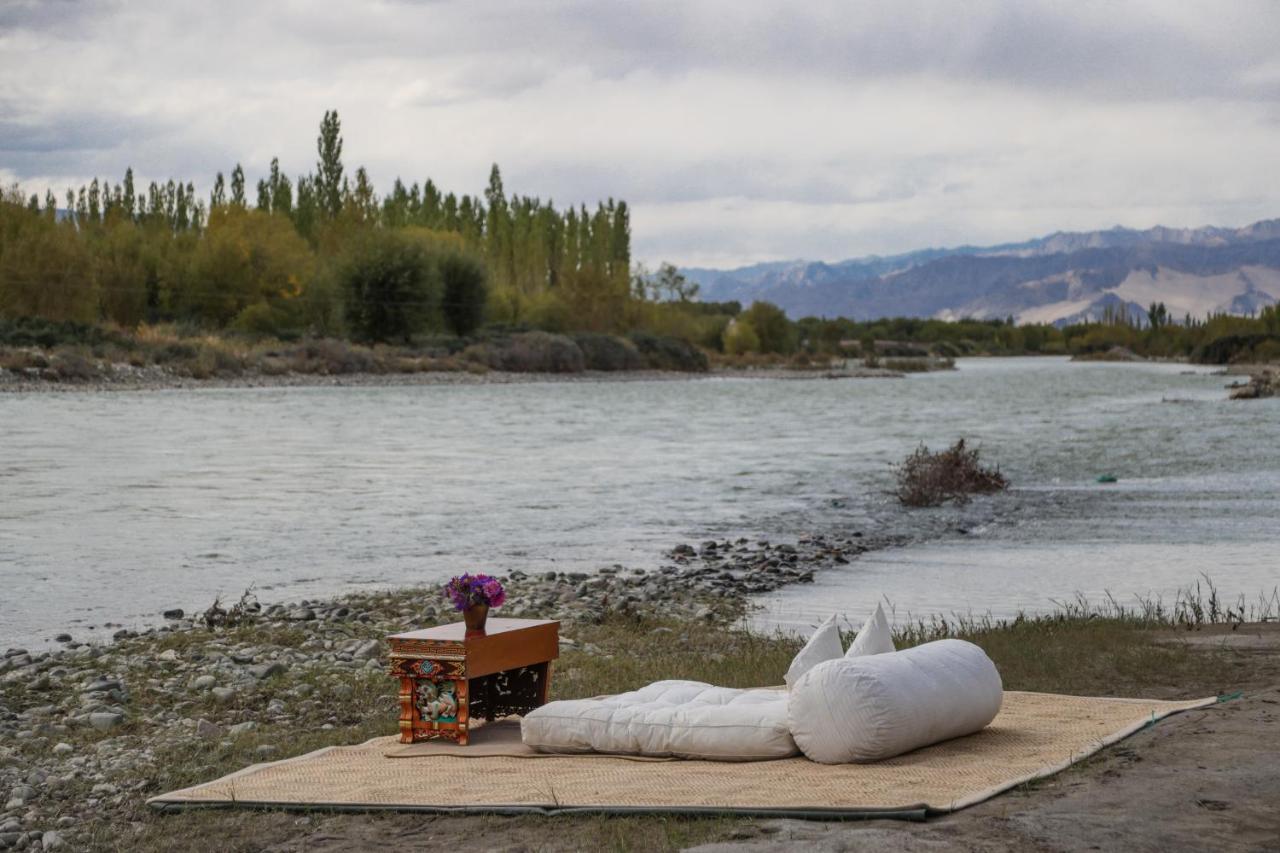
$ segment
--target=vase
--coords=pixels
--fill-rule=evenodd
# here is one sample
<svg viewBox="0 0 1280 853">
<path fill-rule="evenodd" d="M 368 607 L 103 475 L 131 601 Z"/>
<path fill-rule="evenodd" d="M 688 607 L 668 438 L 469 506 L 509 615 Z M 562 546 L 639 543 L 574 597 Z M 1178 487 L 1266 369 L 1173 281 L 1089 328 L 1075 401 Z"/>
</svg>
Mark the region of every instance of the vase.
<svg viewBox="0 0 1280 853">
<path fill-rule="evenodd" d="M 475 604 L 464 609 L 463 614 L 464 621 L 466 628 L 469 632 L 482 632 L 484 631 L 489 609 L 489 605 L 485 604 Z"/>
</svg>

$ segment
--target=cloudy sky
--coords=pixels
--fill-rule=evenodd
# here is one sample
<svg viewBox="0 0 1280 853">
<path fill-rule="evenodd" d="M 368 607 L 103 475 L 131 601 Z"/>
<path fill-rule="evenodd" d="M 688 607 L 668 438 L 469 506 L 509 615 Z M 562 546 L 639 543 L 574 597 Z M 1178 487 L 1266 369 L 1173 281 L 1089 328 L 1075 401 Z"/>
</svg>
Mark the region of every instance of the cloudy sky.
<svg viewBox="0 0 1280 853">
<path fill-rule="evenodd" d="M 181 176 L 207 192 L 215 172 L 243 163 L 252 183 L 276 155 L 291 175 L 314 169 L 316 127 L 326 107 L 341 112 L 348 169 L 363 163 L 379 188 L 428 177 L 458 193 L 482 190 L 490 163 L 500 162 L 508 190 L 573 203 L 615 196 L 632 204 L 636 257 L 711 267 L 793 257 L 831 260 L 938 245 L 1016 240 L 1060 229 L 1241 224 L 1280 215 L 1280 9 L 1272 0 L 1035 3 L 1030 0 L 939 2 L 492 2 L 237 0 L 0 0 L 0 179 L 42 194 L 101 175 L 118 179 L 129 164 L 146 180 Z"/>
</svg>

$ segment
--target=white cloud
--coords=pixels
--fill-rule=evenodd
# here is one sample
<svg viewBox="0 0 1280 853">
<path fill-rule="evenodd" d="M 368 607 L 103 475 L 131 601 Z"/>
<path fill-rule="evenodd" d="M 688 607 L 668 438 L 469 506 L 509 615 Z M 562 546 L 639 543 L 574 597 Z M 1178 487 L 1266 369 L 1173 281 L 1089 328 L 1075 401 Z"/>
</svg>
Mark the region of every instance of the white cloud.
<svg viewBox="0 0 1280 853">
<path fill-rule="evenodd" d="M 313 168 L 316 125 L 325 108 L 336 107 L 343 117 L 348 167 L 365 163 L 378 187 L 429 177 L 458 192 L 481 190 L 491 161 L 502 163 L 508 189 L 569 204 L 619 196 L 632 203 L 637 258 L 720 265 L 795 256 L 832 259 L 946 243 L 1010 241 L 1061 228 L 1242 223 L 1277 214 L 1280 79 L 1273 56 L 1280 20 L 1270 4 L 1031 2 L 810 4 L 672 3 L 639 4 L 480 2 L 138 2 L 13 3 L 0 10 L 0 176 L 39 192 L 134 168 L 143 179 L 181 177 L 205 187 L 240 160 L 254 180 L 276 155 L 290 174 Z"/>
</svg>

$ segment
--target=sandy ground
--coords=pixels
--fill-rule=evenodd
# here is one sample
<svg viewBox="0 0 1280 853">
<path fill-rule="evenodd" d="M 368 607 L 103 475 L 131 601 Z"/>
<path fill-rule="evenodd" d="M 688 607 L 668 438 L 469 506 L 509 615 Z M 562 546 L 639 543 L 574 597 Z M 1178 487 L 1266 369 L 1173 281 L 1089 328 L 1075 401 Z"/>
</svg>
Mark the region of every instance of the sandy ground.
<svg viewBox="0 0 1280 853">
<path fill-rule="evenodd" d="M 1247 851 L 1280 850 L 1280 624 L 1266 624 L 1173 635 L 1168 640 L 1229 649 L 1228 664 L 1220 673 L 1222 694 L 1242 691 L 1242 696 L 1209 709 L 1179 714 L 1135 735 L 1055 777 L 1011 791 L 970 809 L 922 823 L 887 821 L 829 823 L 786 820 L 729 822 L 713 831 L 721 840 L 692 848 L 702 853 L 882 850 L 897 851 L 980 850 L 1074 851 L 1079 850 L 1170 851 L 1196 850 Z M 403 815 L 307 817 L 272 815 L 274 841 L 266 849 L 277 851 L 322 851 L 470 849 L 516 851 L 592 849 L 599 846 L 601 822 Z M 1185 686 L 1169 685 L 1164 696 L 1191 696 Z M 631 828 L 643 833 L 643 822 Z"/>
</svg>

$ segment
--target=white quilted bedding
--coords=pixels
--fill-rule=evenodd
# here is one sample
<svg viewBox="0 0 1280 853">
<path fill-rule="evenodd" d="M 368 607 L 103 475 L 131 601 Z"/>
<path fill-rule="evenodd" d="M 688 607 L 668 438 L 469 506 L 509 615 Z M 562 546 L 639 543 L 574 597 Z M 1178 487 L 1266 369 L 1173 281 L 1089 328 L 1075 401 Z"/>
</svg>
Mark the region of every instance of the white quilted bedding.
<svg viewBox="0 0 1280 853">
<path fill-rule="evenodd" d="M 593 752 L 732 761 L 759 760 L 790 757 L 798 752 L 788 725 L 788 693 L 782 689 L 729 689 L 699 682 L 673 680 L 656 682 L 636 691 L 595 699 L 555 701 L 530 712 L 522 719 L 522 739 L 527 746 L 543 752 L 564 753 Z"/>
</svg>

